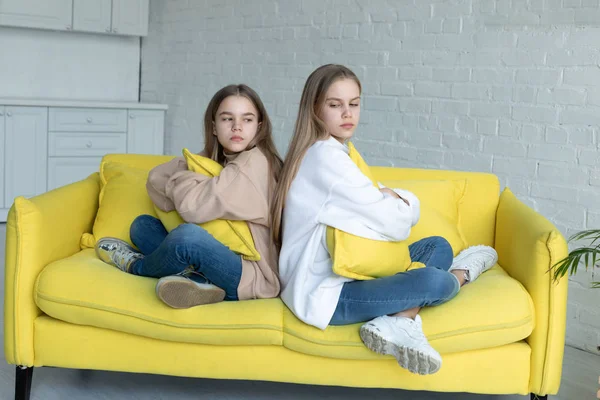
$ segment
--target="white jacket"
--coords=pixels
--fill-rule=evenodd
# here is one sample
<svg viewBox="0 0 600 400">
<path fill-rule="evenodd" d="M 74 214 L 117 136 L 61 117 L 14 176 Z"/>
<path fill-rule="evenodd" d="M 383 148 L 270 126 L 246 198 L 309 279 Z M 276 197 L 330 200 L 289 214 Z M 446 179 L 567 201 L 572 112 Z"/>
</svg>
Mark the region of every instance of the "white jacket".
<svg viewBox="0 0 600 400">
<path fill-rule="evenodd" d="M 289 189 L 283 214 L 282 248 L 280 254 L 279 269 L 282 286 L 281 298 L 297 317 L 306 323 L 322 329 L 327 327 L 335 311 L 343 284 L 352 280 L 335 274 L 332 269 L 332 262 L 326 246 L 326 228 L 331 226 L 354 235 L 381 241 L 402 241 L 408 238 L 411 228 L 419 219 L 419 200 L 411 192 L 398 190 L 399 194 L 410 202 L 410 206 L 400 199 L 382 194 L 360 170 L 348 156 L 348 148 L 333 138 L 315 143 L 309 148 Z"/>
</svg>

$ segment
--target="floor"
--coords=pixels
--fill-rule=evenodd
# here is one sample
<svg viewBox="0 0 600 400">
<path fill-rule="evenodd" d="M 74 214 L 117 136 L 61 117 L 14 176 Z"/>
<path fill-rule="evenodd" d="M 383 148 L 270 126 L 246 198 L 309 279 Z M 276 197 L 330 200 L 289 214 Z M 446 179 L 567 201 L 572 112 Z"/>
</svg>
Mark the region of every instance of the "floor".
<svg viewBox="0 0 600 400">
<path fill-rule="evenodd" d="M 245 381 L 234 381 L 184 378 L 141 374 L 74 370 L 44 367 L 34 370 L 31 400 L 75 400 L 142 399 L 147 400 L 170 399 L 203 399 L 210 400 L 251 399 L 272 400 L 284 398 L 292 400 L 309 399 L 351 400 L 367 398 L 381 400 L 391 399 L 398 400 L 408 399 L 413 400 L 526 400 L 529 396 L 500 396 L 453 393 L 418 392 L 382 389 L 361 389 Z M 554 400 L 595 399 L 598 386 L 598 377 L 600 373 L 600 357 L 567 346 L 565 353 L 562 382 L 559 395 L 549 397 Z M 0 400 L 14 399 L 14 387 L 15 367 L 0 361 Z M 4 270 L 5 224 L 0 223 L 0 264 Z M 3 299 L 3 272 L 0 276 L 0 299 Z M 1 336 L 4 329 L 0 329 Z"/>
</svg>

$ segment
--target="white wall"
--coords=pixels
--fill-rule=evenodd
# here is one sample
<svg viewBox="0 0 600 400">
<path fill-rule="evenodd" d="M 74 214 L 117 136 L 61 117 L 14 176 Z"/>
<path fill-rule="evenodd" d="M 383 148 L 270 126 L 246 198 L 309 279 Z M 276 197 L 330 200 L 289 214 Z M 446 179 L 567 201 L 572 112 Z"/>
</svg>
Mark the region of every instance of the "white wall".
<svg viewBox="0 0 600 400">
<path fill-rule="evenodd" d="M 109 100 L 120 101 L 138 101 L 140 50 L 139 38 L 26 29 L 18 28 L 0 27 L 0 97 Z"/>
<path fill-rule="evenodd" d="M 375 164 L 479 171 L 497 173 L 503 185 L 509 185 L 516 195 L 554 222 L 566 236 L 579 229 L 600 227 L 600 158 L 598 133 L 600 122 L 600 15 L 599 0 L 439 0 L 353 1 L 349 0 L 247 1 L 238 0 L 168 1 L 151 0 L 150 36 L 142 42 L 142 100 L 168 103 L 166 151 L 177 155 L 183 146 L 198 150 L 202 145 L 202 116 L 207 103 L 216 90 L 228 83 L 245 82 L 261 93 L 274 123 L 278 147 L 284 153 L 292 131 L 302 87 L 311 70 L 327 62 L 343 63 L 353 69 L 362 80 L 364 91 L 362 118 L 355 143 L 368 161 Z M 570 283 L 567 342 L 593 352 L 600 343 L 600 289 L 590 290 L 591 271 L 573 278 Z"/>
</svg>

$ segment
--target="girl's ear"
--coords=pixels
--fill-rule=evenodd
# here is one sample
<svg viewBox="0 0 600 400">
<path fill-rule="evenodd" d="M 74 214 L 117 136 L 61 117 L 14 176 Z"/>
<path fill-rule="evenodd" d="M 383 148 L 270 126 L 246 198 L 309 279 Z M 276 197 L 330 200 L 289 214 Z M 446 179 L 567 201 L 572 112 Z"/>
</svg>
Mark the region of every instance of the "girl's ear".
<svg viewBox="0 0 600 400">
<path fill-rule="evenodd" d="M 257 126 L 257 131 L 260 130 L 261 126 L 262 126 L 262 122 L 259 122 Z"/>
<path fill-rule="evenodd" d="M 216 128 L 215 123 L 214 121 L 212 122 L 213 126 L 212 134 L 215 136 L 217 136 Z"/>
</svg>

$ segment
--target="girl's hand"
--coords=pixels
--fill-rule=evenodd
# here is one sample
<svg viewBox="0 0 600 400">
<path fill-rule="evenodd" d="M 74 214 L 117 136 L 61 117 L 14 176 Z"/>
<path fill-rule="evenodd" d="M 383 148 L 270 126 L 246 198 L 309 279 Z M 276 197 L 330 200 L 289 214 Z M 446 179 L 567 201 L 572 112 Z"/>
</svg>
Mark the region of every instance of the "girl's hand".
<svg viewBox="0 0 600 400">
<path fill-rule="evenodd" d="M 400 199 L 410 206 L 410 205 L 409 201 L 403 198 L 395 192 L 392 190 L 388 188 L 382 188 L 378 189 L 383 193 L 386 194 L 386 193 L 391 195 L 399 199 Z"/>
</svg>

